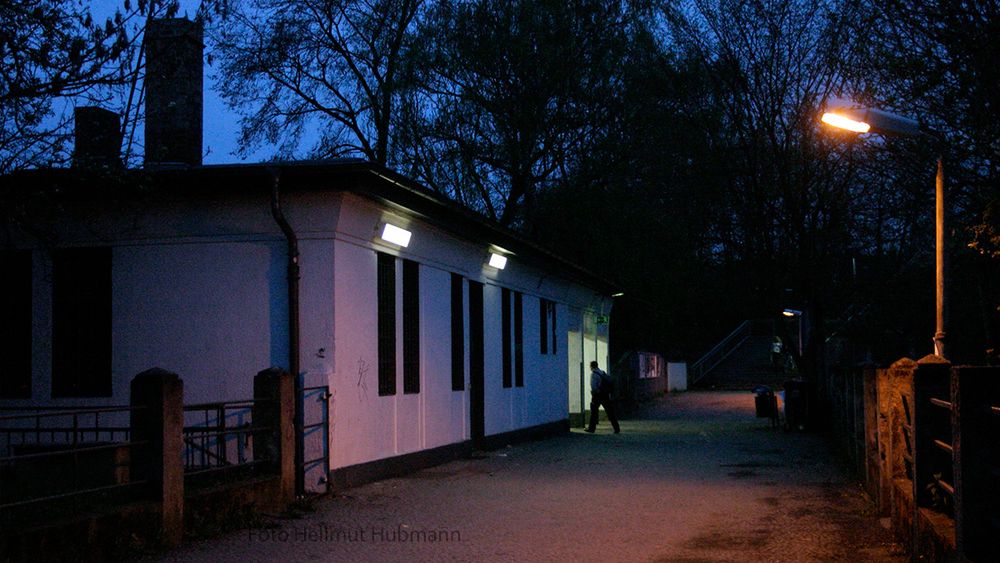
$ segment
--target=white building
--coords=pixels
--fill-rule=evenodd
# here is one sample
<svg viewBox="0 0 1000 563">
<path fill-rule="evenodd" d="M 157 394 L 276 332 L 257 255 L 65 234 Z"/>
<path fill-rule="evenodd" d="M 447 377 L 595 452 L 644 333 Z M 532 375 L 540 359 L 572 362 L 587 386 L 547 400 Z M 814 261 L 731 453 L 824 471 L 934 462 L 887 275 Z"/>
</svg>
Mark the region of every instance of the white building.
<svg viewBox="0 0 1000 563">
<path fill-rule="evenodd" d="M 6 178 L 2 189 L 60 186 L 59 213 L 42 239 L 16 232 L 3 252 L 5 316 L 1 407 L 127 404 L 130 378 L 154 365 L 179 373 L 185 382 L 185 402 L 233 400 L 252 397 L 252 375 L 267 366 L 297 367 L 307 386 L 330 386 L 329 467 L 340 484 L 377 476 L 391 464 L 371 462 L 423 451 L 421 459 L 399 459 L 408 467 L 434 461 L 427 451 L 446 457 L 477 443 L 488 445 L 525 433 L 566 430 L 570 413 L 579 413 L 590 359 L 607 365 L 607 325 L 595 322 L 610 312 L 612 286 L 382 167 L 358 161 L 279 165 L 207 166 L 173 170 L 127 172 L 123 189 L 112 198 L 99 186 L 105 179 L 70 169 L 26 172 Z M 298 362 L 290 344 L 289 235 L 298 240 Z M 383 238 L 386 224 L 410 233 L 406 246 Z M 488 264 L 493 253 L 507 258 L 503 269 Z M 282 233 L 275 202 L 291 231 Z"/>
<path fill-rule="evenodd" d="M 120 172 L 118 116 L 92 108 L 77 112 L 76 169 L 26 171 L 0 179 L 9 219 L 0 242 L 0 308 L 0 407 L 127 404 L 131 377 L 155 365 L 177 373 L 184 379 L 186 403 L 251 398 L 253 374 L 277 365 L 302 374 L 306 386 L 329 386 L 329 468 L 338 484 L 357 482 L 524 435 L 567 428 L 569 416 L 585 409 L 587 362 L 608 363 L 607 321 L 614 289 L 608 283 L 413 182 L 377 165 L 359 161 L 219 166 L 201 166 L 201 31 L 197 24 L 183 20 L 153 21 L 147 31 L 146 168 Z M 406 243 L 383 233 L 387 224 L 410 233 Z M 506 259 L 505 267 L 489 264 L 493 253 Z M 289 276 L 290 256 L 299 273 Z"/>
</svg>

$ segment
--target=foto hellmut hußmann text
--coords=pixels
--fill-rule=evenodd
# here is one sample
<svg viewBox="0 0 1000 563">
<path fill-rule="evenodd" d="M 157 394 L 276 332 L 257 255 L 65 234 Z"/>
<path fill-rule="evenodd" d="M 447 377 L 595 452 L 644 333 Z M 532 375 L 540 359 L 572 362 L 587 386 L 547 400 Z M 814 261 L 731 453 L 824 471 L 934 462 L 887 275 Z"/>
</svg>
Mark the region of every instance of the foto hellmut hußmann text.
<svg viewBox="0 0 1000 563">
<path fill-rule="evenodd" d="M 463 541 L 460 530 L 438 529 L 426 529 L 412 528 L 404 524 L 393 527 L 333 527 L 323 523 L 305 526 L 294 526 L 278 529 L 250 529 L 247 534 L 251 542 L 292 543 L 302 542 L 307 543 L 318 542 L 341 543 L 453 543 Z"/>
</svg>

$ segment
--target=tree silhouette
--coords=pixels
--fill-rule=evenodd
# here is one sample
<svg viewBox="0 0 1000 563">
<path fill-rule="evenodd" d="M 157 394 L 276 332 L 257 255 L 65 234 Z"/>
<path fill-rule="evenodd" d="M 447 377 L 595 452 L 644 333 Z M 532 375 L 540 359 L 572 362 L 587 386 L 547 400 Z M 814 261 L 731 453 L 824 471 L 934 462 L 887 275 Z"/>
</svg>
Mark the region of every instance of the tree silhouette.
<svg viewBox="0 0 1000 563">
<path fill-rule="evenodd" d="M 215 54 L 221 64 L 220 92 L 234 110 L 243 115 L 241 145 L 244 151 L 262 144 L 280 145 L 282 155 L 293 155 L 308 132 L 318 138 L 308 150 L 311 158 L 358 156 L 383 164 L 392 163 L 394 127 L 397 123 L 396 106 L 403 84 L 411 31 L 423 3 L 419 0 L 248 0 L 225 7 L 213 37 Z"/>
</svg>

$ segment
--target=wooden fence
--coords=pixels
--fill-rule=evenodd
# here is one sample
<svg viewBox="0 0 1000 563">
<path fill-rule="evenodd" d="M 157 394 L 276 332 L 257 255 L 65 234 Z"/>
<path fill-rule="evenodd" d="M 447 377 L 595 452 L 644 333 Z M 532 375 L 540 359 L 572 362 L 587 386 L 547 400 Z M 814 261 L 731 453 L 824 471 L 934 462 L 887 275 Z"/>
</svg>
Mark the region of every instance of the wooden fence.
<svg viewBox="0 0 1000 563">
<path fill-rule="evenodd" d="M 896 536 L 916 555 L 932 560 L 1000 561 L 1000 375 L 1000 367 L 954 367 L 935 355 L 916 361 L 901 359 L 887 369 L 862 366 L 832 372 L 816 384 L 832 436 L 884 516 L 890 516 Z"/>
<path fill-rule="evenodd" d="M 27 560 L 39 555 L 58 560 L 61 556 L 37 552 L 40 546 L 71 543 L 54 523 L 53 513 L 65 513 L 67 521 L 93 512 L 96 505 L 109 514 L 148 514 L 151 506 L 155 540 L 170 546 L 180 542 L 185 528 L 185 517 L 216 512 L 227 487 L 251 487 L 234 496 L 258 507 L 280 512 L 294 497 L 294 388 L 291 374 L 273 368 L 260 372 L 254 379 L 254 399 L 232 402 L 183 406 L 183 381 L 175 374 L 159 369 L 146 370 L 132 380 L 129 406 L 91 409 L 32 409 L 0 417 L 0 560 Z M 89 533 L 86 542 L 101 534 Z M 64 541 L 52 543 L 61 533 Z M 37 531 L 52 528 L 51 534 Z M 107 421 L 117 414 L 116 423 Z"/>
</svg>

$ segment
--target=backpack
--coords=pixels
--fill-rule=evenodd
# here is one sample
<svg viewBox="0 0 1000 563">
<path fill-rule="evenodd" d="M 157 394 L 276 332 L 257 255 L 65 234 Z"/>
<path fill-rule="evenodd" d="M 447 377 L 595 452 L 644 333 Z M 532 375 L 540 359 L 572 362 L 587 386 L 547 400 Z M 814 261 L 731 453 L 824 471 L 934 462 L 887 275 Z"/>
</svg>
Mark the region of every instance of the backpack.
<svg viewBox="0 0 1000 563">
<path fill-rule="evenodd" d="M 614 381 L 610 375 L 605 371 L 601 370 L 599 373 L 600 377 L 600 384 L 599 388 L 601 393 L 605 394 L 610 396 L 614 391 Z"/>
</svg>

